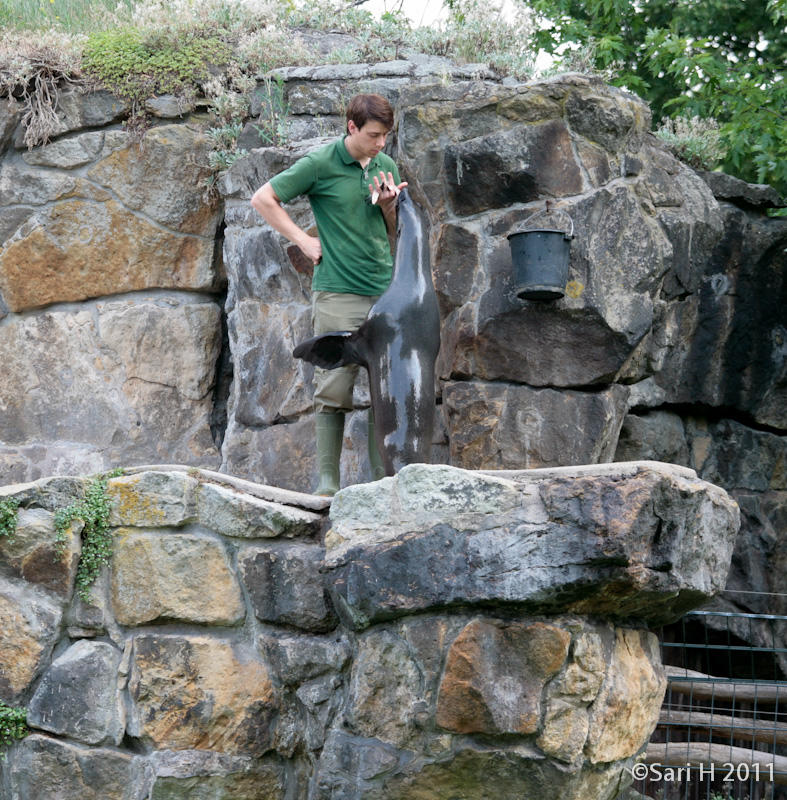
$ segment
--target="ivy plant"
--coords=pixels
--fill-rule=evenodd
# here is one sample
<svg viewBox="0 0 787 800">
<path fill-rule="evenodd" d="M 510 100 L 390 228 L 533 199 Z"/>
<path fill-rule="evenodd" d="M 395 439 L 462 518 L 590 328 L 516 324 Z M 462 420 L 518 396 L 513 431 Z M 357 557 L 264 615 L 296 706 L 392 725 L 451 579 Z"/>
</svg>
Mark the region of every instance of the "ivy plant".
<svg viewBox="0 0 787 800">
<path fill-rule="evenodd" d="M 83 499 L 55 512 L 56 551 L 61 558 L 68 541 L 68 532 L 73 521 L 81 520 L 84 526 L 82 532 L 82 550 L 76 576 L 77 593 L 87 603 L 91 603 L 91 589 L 102 567 L 109 563 L 112 553 L 112 538 L 109 523 L 109 518 L 113 503 L 107 492 L 108 479 L 124 474 L 122 468 L 94 477 L 87 486 Z"/>
<path fill-rule="evenodd" d="M 16 530 L 18 520 L 19 506 L 19 501 L 14 498 L 7 498 L 0 501 L 0 537 L 4 537 L 8 539 L 12 539 Z"/>
<path fill-rule="evenodd" d="M 23 739 L 29 732 L 26 723 L 26 712 L 24 708 L 12 707 L 0 701 L 0 749 L 4 749 L 12 744 L 16 740 Z"/>
</svg>

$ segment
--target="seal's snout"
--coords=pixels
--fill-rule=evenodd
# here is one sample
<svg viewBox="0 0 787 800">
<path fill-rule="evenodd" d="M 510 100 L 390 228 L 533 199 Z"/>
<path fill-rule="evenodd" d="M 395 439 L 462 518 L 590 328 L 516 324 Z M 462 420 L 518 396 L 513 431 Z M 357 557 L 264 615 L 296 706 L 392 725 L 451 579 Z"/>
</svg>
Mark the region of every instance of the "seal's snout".
<svg viewBox="0 0 787 800">
<path fill-rule="evenodd" d="M 401 205 L 411 202 L 407 188 L 403 188 L 397 196 L 396 205 L 397 211 Z"/>
</svg>

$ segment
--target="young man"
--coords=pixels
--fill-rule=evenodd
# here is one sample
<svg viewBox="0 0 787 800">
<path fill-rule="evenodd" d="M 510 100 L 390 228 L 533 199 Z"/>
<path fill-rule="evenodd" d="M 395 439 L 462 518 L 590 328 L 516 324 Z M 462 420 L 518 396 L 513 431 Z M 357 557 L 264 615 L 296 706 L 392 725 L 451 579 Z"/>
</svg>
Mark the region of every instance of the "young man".
<svg viewBox="0 0 787 800">
<path fill-rule="evenodd" d="M 312 318 L 315 335 L 338 330 L 356 330 L 365 320 L 370 308 L 390 283 L 393 264 L 392 253 L 396 230 L 396 196 L 403 187 L 395 162 L 382 151 L 394 122 L 393 109 L 382 96 L 371 94 L 353 96 L 347 108 L 347 135 L 305 157 L 258 189 L 250 203 L 273 228 L 299 247 L 314 264 Z M 353 365 L 329 371 L 315 367 L 314 404 L 320 481 L 315 494 L 331 497 L 339 488 L 339 462 L 342 446 L 345 414 L 352 410 L 352 393 L 359 366 Z M 295 224 L 281 205 L 302 194 L 308 195 L 319 234 L 313 238 Z M 373 419 L 369 411 L 369 457 L 374 479 L 383 477 L 382 463 L 374 441 Z"/>
</svg>

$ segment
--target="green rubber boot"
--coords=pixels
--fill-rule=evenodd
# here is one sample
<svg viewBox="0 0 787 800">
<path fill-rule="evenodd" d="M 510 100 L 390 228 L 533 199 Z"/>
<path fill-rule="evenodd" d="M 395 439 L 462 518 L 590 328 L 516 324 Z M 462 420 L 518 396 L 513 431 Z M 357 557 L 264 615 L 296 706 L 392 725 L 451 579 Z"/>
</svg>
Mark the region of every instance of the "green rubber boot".
<svg viewBox="0 0 787 800">
<path fill-rule="evenodd" d="M 316 428 L 316 437 L 319 477 L 319 484 L 314 493 L 319 496 L 332 496 L 339 490 L 340 470 L 340 457 L 342 448 L 345 417 L 344 413 L 321 412 L 315 414 Z"/>
<path fill-rule="evenodd" d="M 377 481 L 385 477 L 385 471 L 376 441 L 373 411 L 369 408 L 367 420 L 367 442 L 369 463 L 373 481 Z"/>
</svg>

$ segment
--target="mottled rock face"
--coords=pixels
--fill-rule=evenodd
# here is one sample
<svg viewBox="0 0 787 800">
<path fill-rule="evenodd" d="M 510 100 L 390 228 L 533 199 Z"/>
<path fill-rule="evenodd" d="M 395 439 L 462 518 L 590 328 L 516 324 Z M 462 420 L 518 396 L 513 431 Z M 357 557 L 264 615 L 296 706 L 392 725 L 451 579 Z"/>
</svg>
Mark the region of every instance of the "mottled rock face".
<svg viewBox="0 0 787 800">
<path fill-rule="evenodd" d="M 39 685 L 28 707 L 28 722 L 33 727 L 92 745 L 120 745 L 125 731 L 125 712 L 118 686 L 118 670 L 122 653 L 110 644 L 82 640 L 73 645 L 66 653 L 54 661 Z"/>
<path fill-rule="evenodd" d="M 784 224 L 755 211 L 774 199 L 754 187 L 747 192 L 686 169 L 651 137 L 649 111 L 640 100 L 574 74 L 537 85 L 503 86 L 488 82 L 399 85 L 396 153 L 412 192 L 431 214 L 435 284 L 443 317 L 438 392 L 447 418 L 446 452 L 434 443 L 432 460 L 469 468 L 515 468 L 604 463 L 613 459 L 626 404 L 627 386 L 650 382 L 659 402 L 732 407 L 775 429 L 784 430 L 781 329 L 776 310 L 785 306 L 778 263 L 786 234 Z M 234 166 L 221 182 L 228 220 L 224 250 L 229 282 L 230 346 L 238 369 L 223 449 L 225 467 L 235 472 L 305 491 L 313 488 L 314 448 L 306 422 L 310 406 L 310 376 L 303 366 L 289 363 L 289 351 L 308 326 L 308 268 L 289 245 L 260 224 L 245 204 L 255 189 L 298 157 L 325 142 L 317 139 L 289 150 L 262 148 Z M 548 201 L 572 216 L 574 233 L 565 297 L 553 302 L 522 301 L 516 297 L 508 236 Z M 291 73 L 290 96 L 305 126 L 309 105 L 336 113 L 336 93 L 329 84 L 307 87 L 304 73 Z M 353 427 L 346 435 L 345 485 L 365 479 L 364 433 Z M 287 208 L 300 225 L 312 230 L 308 207 L 298 200 Z M 277 459 L 270 450 L 296 448 L 296 459 Z M 744 270 L 736 253 L 749 253 Z"/>
<path fill-rule="evenodd" d="M 141 635 L 134 638 L 129 687 L 131 703 L 130 732 L 159 749 L 209 749 L 217 752 L 242 753 L 260 756 L 271 748 L 271 728 L 276 712 L 275 694 L 267 670 L 258 661 L 240 657 L 229 644 L 203 636 L 192 637 Z M 179 690 L 173 696 L 172 675 L 177 675 Z"/>
<path fill-rule="evenodd" d="M 41 735 L 33 735 L 24 740 L 17 748 L 5 769 L 17 798 L 29 800 L 45 796 L 54 800 L 70 800 L 80 798 L 87 800 L 124 800 L 132 775 L 132 755 L 109 749 L 85 749 Z"/>
<path fill-rule="evenodd" d="M 120 625 L 137 626 L 160 620 L 175 620 L 201 624 L 232 625 L 242 623 L 245 613 L 240 587 L 230 565 L 228 553 L 221 543 L 211 539 L 183 534 L 177 537 L 162 537 L 158 534 L 135 533 L 127 529 L 118 529 L 114 548 L 112 586 L 112 601 L 115 615 Z"/>
<path fill-rule="evenodd" d="M 715 173 L 699 174 L 678 163 L 650 134 L 650 112 L 640 100 L 588 77 L 566 74 L 541 83 L 501 85 L 487 69 L 416 56 L 384 64 L 291 69 L 282 71 L 295 142 L 284 148 L 265 148 L 249 123 L 241 145 L 254 151 L 221 176 L 219 204 L 203 199 L 208 141 L 169 97 L 158 98 L 147 110 L 167 122 L 152 128 L 141 150 L 118 127 L 127 106 L 105 93 L 62 95 L 54 139 L 48 147 L 25 150 L 18 102 L 4 99 L 0 111 L 0 315 L 10 315 L 0 337 L 9 413 L 0 416 L 0 473 L 8 480 L 33 480 L 50 473 L 88 473 L 120 463 L 192 463 L 300 491 L 313 489 L 315 469 L 310 367 L 290 358 L 293 347 L 310 333 L 309 289 L 313 270 L 296 248 L 266 227 L 247 202 L 262 183 L 341 132 L 343 102 L 354 87 L 380 92 L 397 106 L 397 127 L 389 148 L 432 223 L 432 264 L 443 320 L 436 395 L 447 424 L 433 442 L 432 461 L 472 468 L 516 468 L 608 462 L 613 458 L 628 388 L 651 409 L 662 404 L 720 408 L 733 419 L 778 433 L 785 430 L 783 339 L 785 223 L 763 214 L 779 201 L 771 192 Z M 565 297 L 547 304 L 516 298 L 508 236 L 547 202 L 572 216 L 574 233 Z M 369 478 L 364 424 L 348 424 L 342 468 L 344 486 Z M 316 233 L 307 203 L 296 199 L 287 210 L 304 229 Z M 363 387 L 354 398 L 359 409 L 369 404 Z M 260 113 L 259 92 L 254 92 L 251 111 Z M 119 305 L 104 299 L 122 293 Z"/>
<path fill-rule="evenodd" d="M 412 465 L 403 469 L 397 478 L 342 491 L 335 499 L 331 514 L 333 527 L 326 538 L 334 604 L 345 625 L 358 628 L 404 614 L 469 603 L 515 604 L 534 613 L 552 613 L 558 607 L 576 612 L 624 618 L 632 616 L 655 623 L 680 614 L 698 602 L 700 596 L 710 597 L 722 588 L 739 522 L 738 507 L 722 492 L 679 468 L 635 463 L 628 465 L 629 479 L 622 485 L 615 474 L 586 468 L 562 476 L 551 471 L 508 473 L 506 478 L 462 472 L 451 467 Z M 429 480 L 433 475 L 441 486 L 435 497 L 430 491 Z M 452 516 L 441 515 L 441 506 L 454 508 Z"/>
<path fill-rule="evenodd" d="M 556 674 L 566 660 L 570 637 L 565 631 L 550 625 L 513 623 L 505 624 L 476 621 L 467 625 L 450 647 L 438 699 L 436 720 L 439 725 L 455 733 L 528 734 L 536 732 L 542 723 L 540 698 L 546 682 Z"/>
</svg>

